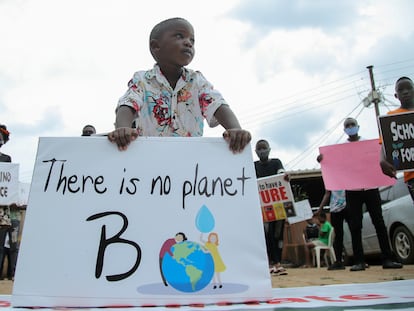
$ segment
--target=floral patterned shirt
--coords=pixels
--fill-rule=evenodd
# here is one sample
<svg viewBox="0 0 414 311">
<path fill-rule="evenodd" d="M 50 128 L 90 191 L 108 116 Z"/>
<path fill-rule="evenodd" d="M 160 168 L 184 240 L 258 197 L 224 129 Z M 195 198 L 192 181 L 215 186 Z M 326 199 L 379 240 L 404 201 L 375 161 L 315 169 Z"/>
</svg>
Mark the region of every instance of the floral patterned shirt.
<svg viewBox="0 0 414 311">
<path fill-rule="evenodd" d="M 214 114 L 221 105 L 227 105 L 221 94 L 208 82 L 200 72 L 191 70 L 185 68 L 181 77 L 177 82 L 175 89 L 172 88 L 160 69 L 158 65 L 154 65 L 153 69 L 146 71 L 139 71 L 134 74 L 132 79 L 128 82 L 128 89 L 124 95 L 119 99 L 117 109 L 121 106 L 125 105 L 134 109 L 136 113 L 135 124 L 140 136 L 203 136 L 204 119 L 206 119 L 210 127 L 218 126 L 218 121 L 214 118 Z"/>
</svg>

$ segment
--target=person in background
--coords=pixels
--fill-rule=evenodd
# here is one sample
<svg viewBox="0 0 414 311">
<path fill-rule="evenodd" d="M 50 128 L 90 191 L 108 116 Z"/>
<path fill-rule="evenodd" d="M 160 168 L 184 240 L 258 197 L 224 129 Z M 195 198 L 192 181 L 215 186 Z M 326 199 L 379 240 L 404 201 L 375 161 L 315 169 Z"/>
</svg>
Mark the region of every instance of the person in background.
<svg viewBox="0 0 414 311">
<path fill-rule="evenodd" d="M 128 90 L 119 100 L 116 110 L 115 130 L 108 134 L 108 139 L 117 145 L 119 150 L 126 150 L 129 144 L 139 136 L 178 136 L 187 137 L 203 135 L 204 119 L 206 119 L 210 127 L 221 125 L 225 128 L 223 136 L 228 143 L 231 150 L 235 153 L 241 152 L 251 139 L 250 133 L 242 129 L 237 118 L 223 97 L 201 73 L 187 68 L 193 59 L 195 51 L 195 38 L 193 26 L 186 20 L 178 17 L 165 20 L 155 25 L 150 34 L 149 49 L 156 63 L 151 70 L 136 72 L 128 84 Z M 136 128 L 131 128 L 134 121 Z"/>
<path fill-rule="evenodd" d="M 394 110 L 388 112 L 387 114 L 393 114 L 409 112 L 414 112 L 414 83 L 410 78 L 406 77 L 401 77 L 396 81 L 395 88 L 395 96 L 400 102 L 400 107 Z M 387 161 L 385 154 L 384 148 L 382 148 L 380 163 L 381 169 L 384 174 L 391 177 L 396 178 L 396 169 L 393 164 Z M 414 171 L 404 171 L 404 180 L 407 185 L 408 189 L 414 202 Z"/>
<path fill-rule="evenodd" d="M 283 246 L 285 219 L 273 221 L 264 223 L 265 236 L 266 242 L 267 252 L 270 268 L 270 274 L 286 275 L 287 271 L 281 264 Z M 281 161 L 276 158 L 269 159 L 269 154 L 271 149 L 268 141 L 262 139 L 257 141 L 255 151 L 260 160 L 254 162 L 255 166 L 256 176 L 258 178 L 284 173 L 285 171 Z M 285 180 L 289 180 L 287 173 L 285 176 Z"/>
<path fill-rule="evenodd" d="M 90 136 L 94 134 L 96 134 L 96 130 L 94 126 L 92 125 L 85 125 L 82 130 L 82 135 L 80 136 Z"/>
<path fill-rule="evenodd" d="M 318 209 L 316 213 L 318 215 L 322 212 L 324 207 L 329 203 L 331 223 L 335 231 L 333 246 L 335 253 L 336 258 L 336 262 L 328 266 L 328 270 L 344 270 L 345 266 L 343 260 L 343 238 L 344 234 L 343 227 L 345 220 L 349 225 L 349 216 L 347 208 L 346 210 L 345 190 L 338 190 L 334 191 L 326 190 Z"/>
<path fill-rule="evenodd" d="M 9 137 L 10 133 L 7 129 L 6 125 L 0 124 L 0 148 L 9 141 Z M 12 160 L 10 156 L 1 152 L 0 153 L 0 162 L 12 162 Z"/>
<path fill-rule="evenodd" d="M 10 216 L 10 210 L 9 206 L 0 205 L 0 269 L 1 267 L 0 273 L 2 278 L 4 257 L 7 256 L 9 259 L 10 251 L 10 246 L 9 242 L 11 225 Z M 0 124 L 0 148 L 9 141 L 10 132 L 7 130 L 7 126 L 3 124 Z M 8 155 L 0 152 L 0 162 L 12 162 L 12 158 Z M 12 269 L 12 261 L 8 261 L 8 268 Z M 8 276 L 12 277 L 12 270 L 8 270 Z"/>
<path fill-rule="evenodd" d="M 329 234 L 332 228 L 332 227 L 331 223 L 327 220 L 327 216 L 325 212 L 321 210 L 318 214 L 318 219 L 320 226 L 319 235 L 317 239 L 314 239 L 308 242 L 307 245 L 310 249 L 316 246 L 321 245 L 323 246 L 328 245 Z"/>
<path fill-rule="evenodd" d="M 313 218 L 307 220 L 307 224 L 304 230 L 305 238 L 306 242 L 309 242 L 315 239 L 318 239 L 319 235 L 319 228 L 317 224 L 313 221 Z"/>
<path fill-rule="evenodd" d="M 3 255 L 1 259 L 0 266 L 0 280 L 4 280 L 3 272 L 6 260 L 7 260 L 7 267 L 6 272 L 8 281 L 9 280 L 13 280 L 15 268 L 15 261 L 13 257 L 13 253 L 11 249 L 11 233 L 12 229 L 13 228 L 9 227 L 6 232 L 4 242 L 3 251 Z"/>
<path fill-rule="evenodd" d="M 347 209 L 349 208 L 349 224 L 352 235 L 352 244 L 355 263 L 350 269 L 350 271 L 361 271 L 366 269 L 362 241 L 362 224 L 363 214 L 362 207 L 365 202 L 365 204 L 375 228 L 382 255 L 382 265 L 384 269 L 393 269 L 402 268 L 402 264 L 393 260 L 393 255 L 382 213 L 381 199 L 378 188 L 366 189 L 345 190 Z M 363 140 L 359 134 L 359 126 L 357 120 L 353 118 L 346 118 L 344 122 L 344 131 L 348 136 L 347 141 L 351 143 Z"/>
</svg>

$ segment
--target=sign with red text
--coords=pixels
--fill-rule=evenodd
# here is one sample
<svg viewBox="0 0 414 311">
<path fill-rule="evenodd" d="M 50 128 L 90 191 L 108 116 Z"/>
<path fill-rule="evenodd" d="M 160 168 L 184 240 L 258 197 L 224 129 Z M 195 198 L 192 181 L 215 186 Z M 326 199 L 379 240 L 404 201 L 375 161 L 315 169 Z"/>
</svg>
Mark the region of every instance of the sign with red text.
<svg viewBox="0 0 414 311">
<path fill-rule="evenodd" d="M 380 127 L 387 160 L 394 165 L 395 168 L 400 171 L 405 170 L 410 170 L 414 169 L 414 112 L 395 114 L 380 116 L 379 119 Z"/>
<path fill-rule="evenodd" d="M 0 162 L 0 205 L 8 205 L 19 202 L 19 164 L 4 162 Z"/>
<path fill-rule="evenodd" d="M 130 145 L 126 151 L 121 151 L 105 137 L 40 138 L 31 187 L 11 303 L 16 307 L 89 307 L 209 304 L 223 302 L 265 301 L 271 297 L 271 282 L 269 273 L 254 165 L 250 145 L 241 154 L 232 154 L 223 138 L 139 138 Z M 234 230 L 235 223 L 240 230 Z"/>
<path fill-rule="evenodd" d="M 285 173 L 281 174 L 258 178 L 257 182 L 262 213 L 263 221 L 268 222 L 274 221 L 296 216 L 294 204 L 294 197 L 289 182 L 284 179 Z"/>
</svg>

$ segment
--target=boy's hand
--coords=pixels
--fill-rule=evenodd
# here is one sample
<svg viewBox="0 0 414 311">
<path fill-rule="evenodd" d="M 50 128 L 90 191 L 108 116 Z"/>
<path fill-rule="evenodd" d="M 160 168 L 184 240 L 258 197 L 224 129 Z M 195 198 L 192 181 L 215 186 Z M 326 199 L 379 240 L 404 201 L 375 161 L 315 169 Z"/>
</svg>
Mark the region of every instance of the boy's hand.
<svg viewBox="0 0 414 311">
<path fill-rule="evenodd" d="M 108 136 L 109 141 L 110 141 L 117 144 L 118 148 L 120 151 L 125 150 L 127 149 L 130 142 L 135 140 L 138 136 L 138 132 L 135 128 L 125 127 L 121 127 L 109 133 Z"/>
<path fill-rule="evenodd" d="M 234 153 L 238 153 L 242 152 L 244 148 L 251 140 L 251 136 L 250 132 L 247 131 L 242 129 L 227 129 L 223 134 L 223 138 L 228 142 L 230 150 Z"/>
<path fill-rule="evenodd" d="M 381 168 L 383 173 L 384 174 L 390 177 L 395 178 L 396 178 L 396 173 L 397 173 L 395 168 L 392 164 L 385 160 L 381 160 L 380 163 Z"/>
</svg>

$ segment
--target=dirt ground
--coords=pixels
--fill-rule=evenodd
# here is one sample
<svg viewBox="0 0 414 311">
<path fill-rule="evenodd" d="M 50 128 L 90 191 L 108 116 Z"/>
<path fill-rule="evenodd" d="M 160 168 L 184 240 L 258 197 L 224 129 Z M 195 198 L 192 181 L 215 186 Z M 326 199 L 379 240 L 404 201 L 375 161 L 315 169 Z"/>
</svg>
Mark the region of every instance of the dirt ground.
<svg viewBox="0 0 414 311">
<path fill-rule="evenodd" d="M 353 272 L 349 271 L 349 266 L 346 270 L 334 271 L 329 271 L 325 268 L 291 268 L 287 269 L 289 275 L 277 276 L 272 276 L 272 286 L 275 288 L 300 287 L 311 286 L 320 286 L 334 284 L 368 283 L 384 282 L 389 281 L 414 279 L 414 265 L 406 265 L 401 269 L 382 269 L 382 266 L 375 265 L 377 266 L 371 266 L 364 271 Z M 12 293 L 13 282 L 8 280 L 0 280 L 0 294 L 4 294 L 8 295 Z"/>
<path fill-rule="evenodd" d="M 381 265 L 370 266 L 370 267 L 364 271 L 351 272 L 347 266 L 345 270 L 329 271 L 325 268 L 293 268 L 287 269 L 289 275 L 276 276 L 272 276 L 272 287 L 277 288 L 296 287 L 315 286 L 319 286 L 335 284 L 369 283 L 385 282 L 390 281 L 414 279 L 414 265 L 406 265 L 401 269 L 383 269 Z"/>
</svg>

